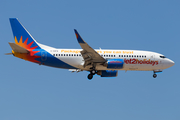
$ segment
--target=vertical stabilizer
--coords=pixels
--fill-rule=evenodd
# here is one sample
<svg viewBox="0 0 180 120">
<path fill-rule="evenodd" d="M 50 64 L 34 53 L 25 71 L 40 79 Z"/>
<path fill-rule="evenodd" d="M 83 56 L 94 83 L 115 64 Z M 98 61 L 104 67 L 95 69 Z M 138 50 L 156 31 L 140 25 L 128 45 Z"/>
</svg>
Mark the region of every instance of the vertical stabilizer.
<svg viewBox="0 0 180 120">
<path fill-rule="evenodd" d="M 10 20 L 9 18 L 13 34 L 14 35 L 15 43 L 22 47 L 26 49 L 40 49 L 40 48 L 36 41 L 26 29 L 19 21 L 17 18 L 10 18 Z"/>
</svg>

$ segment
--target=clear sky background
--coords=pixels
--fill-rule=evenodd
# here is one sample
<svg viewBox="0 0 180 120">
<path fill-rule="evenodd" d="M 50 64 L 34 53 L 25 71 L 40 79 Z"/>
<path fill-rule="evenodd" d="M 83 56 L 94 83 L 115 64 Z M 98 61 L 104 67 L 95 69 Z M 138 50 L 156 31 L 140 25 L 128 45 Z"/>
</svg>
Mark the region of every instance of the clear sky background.
<svg viewBox="0 0 180 120">
<path fill-rule="evenodd" d="M 93 0 L 89 1 L 81 0 L 14 0 L 1 0 L 0 3 L 0 57 L 0 120 L 113 120 L 180 120 L 180 61 L 180 1 L 178 0 Z M 21 22 L 38 42 L 50 46 L 60 48 L 81 48 L 76 39 L 73 29 L 77 29 L 80 34 L 83 38 L 92 48 L 96 49 L 100 47 L 103 49 L 125 49 L 146 50 L 160 53 L 171 59 L 175 62 L 174 66 L 165 70 L 155 79 L 152 77 L 153 71 L 147 71 L 119 71 L 117 78 L 102 78 L 96 75 L 92 81 L 87 80 L 88 72 L 72 73 L 67 70 L 42 66 L 16 58 L 11 55 L 7 56 L 3 53 L 10 53 L 11 49 L 7 42 L 14 42 L 14 40 L 9 21 L 9 18 L 18 18 Z"/>
</svg>

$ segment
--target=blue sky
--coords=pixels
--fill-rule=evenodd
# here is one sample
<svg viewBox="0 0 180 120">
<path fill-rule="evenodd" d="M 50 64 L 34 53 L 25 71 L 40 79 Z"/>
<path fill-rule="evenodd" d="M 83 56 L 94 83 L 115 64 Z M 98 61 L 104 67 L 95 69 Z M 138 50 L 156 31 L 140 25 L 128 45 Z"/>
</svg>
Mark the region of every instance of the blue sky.
<svg viewBox="0 0 180 120">
<path fill-rule="evenodd" d="M 117 120 L 123 119 L 124 120 L 180 120 L 180 93 L 179 64 L 180 26 L 180 1 L 176 0 L 153 0 L 149 1 L 141 0 L 130 0 L 126 1 L 122 0 L 93 0 L 89 1 L 79 0 L 53 0 L 49 1 L 21 0 L 1 0 L 0 5 L 0 38 L 1 42 L 0 47 L 1 62 L 0 73 L 1 77 L 0 82 L 0 120 L 61 120 L 59 119 L 68 120 L 108 120 L 112 119 Z M 21 22 L 38 42 L 54 47 L 61 48 L 81 48 L 77 41 L 73 29 L 77 29 L 80 34 L 87 43 L 95 49 L 100 47 L 103 49 L 132 49 L 153 51 L 163 54 L 175 62 L 174 66 L 165 70 L 155 79 L 152 76 L 154 72 L 148 71 L 119 71 L 117 78 L 102 78 L 96 75 L 91 82 L 87 80 L 87 76 L 88 72 L 72 73 L 66 70 L 42 66 L 19 59 L 12 56 L 5 56 L 4 53 L 9 53 L 11 49 L 7 42 L 14 42 L 9 20 L 9 18 L 19 18 Z"/>
</svg>

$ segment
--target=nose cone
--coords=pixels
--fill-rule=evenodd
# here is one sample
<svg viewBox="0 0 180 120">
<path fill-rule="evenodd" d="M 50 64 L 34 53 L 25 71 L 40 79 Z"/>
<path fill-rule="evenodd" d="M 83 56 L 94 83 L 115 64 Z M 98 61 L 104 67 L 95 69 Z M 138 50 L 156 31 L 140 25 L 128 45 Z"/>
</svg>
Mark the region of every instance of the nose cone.
<svg viewBox="0 0 180 120">
<path fill-rule="evenodd" d="M 168 59 L 166 63 L 168 67 L 171 67 L 175 64 L 174 61 L 173 61 L 169 59 Z"/>
<path fill-rule="evenodd" d="M 172 67 L 175 63 L 175 62 L 171 60 L 169 60 L 169 63 Z"/>
</svg>

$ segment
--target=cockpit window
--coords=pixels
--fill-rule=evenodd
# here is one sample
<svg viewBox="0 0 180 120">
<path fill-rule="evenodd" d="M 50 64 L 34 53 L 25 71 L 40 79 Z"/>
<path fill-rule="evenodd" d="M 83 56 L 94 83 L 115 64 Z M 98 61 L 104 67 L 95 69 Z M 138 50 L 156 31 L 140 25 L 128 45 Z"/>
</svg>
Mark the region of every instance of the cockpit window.
<svg viewBox="0 0 180 120">
<path fill-rule="evenodd" d="M 164 56 L 160 56 L 160 58 L 167 58 Z"/>
</svg>

